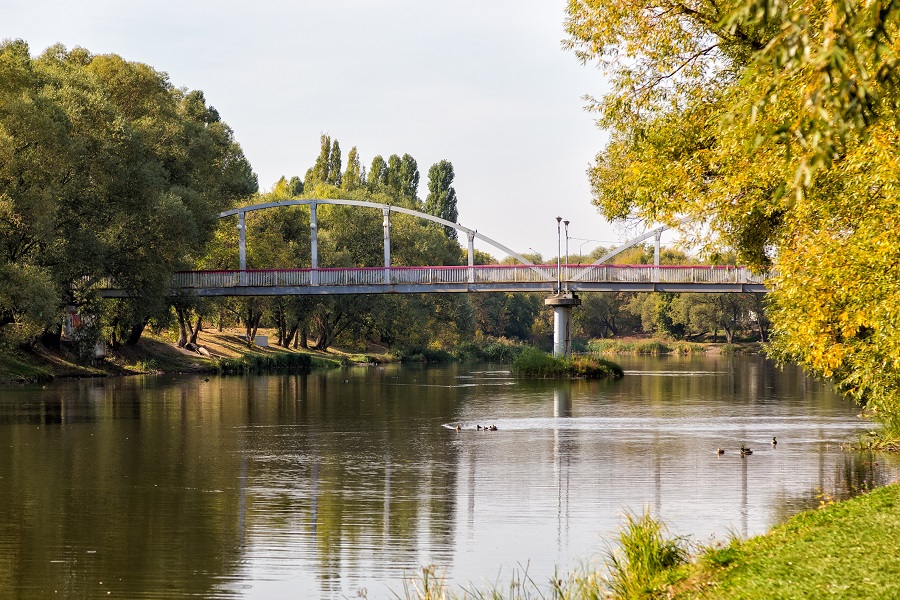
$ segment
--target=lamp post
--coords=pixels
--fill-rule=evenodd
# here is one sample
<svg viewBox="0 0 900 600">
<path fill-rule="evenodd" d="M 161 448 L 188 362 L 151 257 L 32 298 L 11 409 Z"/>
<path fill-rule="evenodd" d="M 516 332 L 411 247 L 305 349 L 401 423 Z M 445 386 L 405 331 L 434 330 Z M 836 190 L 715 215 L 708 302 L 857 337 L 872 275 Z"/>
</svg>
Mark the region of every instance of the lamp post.
<svg viewBox="0 0 900 600">
<path fill-rule="evenodd" d="M 569 263 L 568 240 L 569 240 L 568 231 L 569 220 L 563 221 L 565 228 L 565 235 L 566 241 L 565 245 L 566 253 L 566 279 L 565 290 L 568 294 L 569 266 L 568 268 Z"/>
<path fill-rule="evenodd" d="M 558 241 L 557 264 L 557 281 L 556 292 L 558 295 L 561 291 L 561 229 L 560 225 L 562 220 L 562 218 L 558 216 L 556 218 L 557 223 L 558 235 Z"/>
<path fill-rule="evenodd" d="M 557 244 L 557 284 L 554 293 L 544 300 L 545 306 L 552 306 L 554 311 L 553 346 L 553 357 L 571 357 L 572 310 L 581 304 L 581 300 L 575 293 L 569 293 L 568 286 L 568 226 L 571 221 L 564 221 L 566 238 L 566 264 L 567 268 L 565 289 L 563 290 L 561 270 L 561 258 L 562 254 L 561 241 L 563 218 L 556 216 L 558 237 Z"/>
<path fill-rule="evenodd" d="M 583 238 L 571 237 L 568 239 L 581 241 L 579 248 L 578 256 L 583 258 L 583 246 L 587 243 L 593 242 L 598 243 L 608 243 L 603 240 L 589 239 Z"/>
</svg>

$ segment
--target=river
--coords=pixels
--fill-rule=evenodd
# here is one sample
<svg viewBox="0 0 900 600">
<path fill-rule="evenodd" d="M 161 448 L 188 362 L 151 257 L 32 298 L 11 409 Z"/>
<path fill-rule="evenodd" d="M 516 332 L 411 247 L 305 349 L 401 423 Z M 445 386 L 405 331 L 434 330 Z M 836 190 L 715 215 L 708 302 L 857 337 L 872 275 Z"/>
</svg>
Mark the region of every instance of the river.
<svg viewBox="0 0 900 600">
<path fill-rule="evenodd" d="M 597 562 L 622 524 L 624 512 L 649 510 L 668 524 L 671 533 L 701 543 L 761 533 L 801 510 L 897 479 L 900 468 L 897 457 L 847 451 L 839 446 L 869 428 L 855 407 L 793 368 L 781 370 L 756 355 L 701 357 L 618 357 L 627 373 L 621 381 L 531 381 L 514 379 L 505 365 L 398 366 L 362 367 L 303 376 L 215 377 L 177 375 L 59 381 L 43 386 L 11 386 L 0 390 L 0 597 L 223 598 L 393 598 L 424 565 L 434 564 L 450 585 L 484 590 L 525 574 L 542 587 L 554 573 Z M 739 456 L 742 442 L 755 450 L 750 457 Z"/>
</svg>

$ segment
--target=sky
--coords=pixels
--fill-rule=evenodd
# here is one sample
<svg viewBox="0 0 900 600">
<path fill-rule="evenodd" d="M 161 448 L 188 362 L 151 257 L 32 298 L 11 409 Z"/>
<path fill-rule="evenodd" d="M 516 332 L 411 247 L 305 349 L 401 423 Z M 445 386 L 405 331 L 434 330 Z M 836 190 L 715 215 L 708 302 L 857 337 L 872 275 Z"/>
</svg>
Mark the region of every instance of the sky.
<svg viewBox="0 0 900 600">
<path fill-rule="evenodd" d="M 131 1 L 111 0 L 7 0 L 0 9 L 0 38 L 25 39 L 34 55 L 55 43 L 85 48 L 95 54 L 115 53 L 167 73 L 174 86 L 201 90 L 231 128 L 259 179 L 261 190 L 270 189 L 280 176 L 304 175 L 318 154 L 322 133 L 339 140 L 344 160 L 353 145 L 367 168 L 374 156 L 409 153 L 416 159 L 421 175 L 419 197 L 427 196 L 427 168 L 444 158 L 454 165 L 460 223 L 521 253 L 537 251 L 547 258 L 557 256 L 557 215 L 569 221 L 569 252 L 573 254 L 615 244 L 636 233 L 606 223 L 592 204 L 587 169 L 608 138 L 585 109 L 584 95 L 601 96 L 605 85 L 601 70 L 580 64 L 573 53 L 562 49 L 565 0 L 293 0 L 180 0 Z M 502 259 L 503 253 L 477 241 L 476 247 Z"/>
</svg>

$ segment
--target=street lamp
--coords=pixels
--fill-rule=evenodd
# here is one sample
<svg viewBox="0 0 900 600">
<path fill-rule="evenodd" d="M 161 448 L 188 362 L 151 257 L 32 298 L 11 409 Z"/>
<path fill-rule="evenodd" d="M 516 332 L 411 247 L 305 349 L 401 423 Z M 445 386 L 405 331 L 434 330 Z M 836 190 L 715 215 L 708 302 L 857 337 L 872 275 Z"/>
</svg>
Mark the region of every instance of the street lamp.
<svg viewBox="0 0 900 600">
<path fill-rule="evenodd" d="M 583 246 L 587 243 L 593 242 L 598 243 L 607 243 L 607 241 L 601 240 L 580 238 L 574 237 L 569 238 L 569 239 L 581 241 L 579 248 L 578 256 L 583 258 Z"/>
<path fill-rule="evenodd" d="M 558 237 L 557 267 L 557 282 L 556 293 L 559 294 L 561 290 L 561 230 L 560 226 L 562 218 L 558 216 L 556 218 L 557 223 Z"/>
<path fill-rule="evenodd" d="M 566 245 L 565 243 L 566 251 L 566 281 L 565 290 L 568 294 L 569 265 L 569 261 L 568 242 L 569 238 L 568 233 L 568 226 L 571 221 L 565 220 L 564 223 L 565 227 Z"/>
</svg>

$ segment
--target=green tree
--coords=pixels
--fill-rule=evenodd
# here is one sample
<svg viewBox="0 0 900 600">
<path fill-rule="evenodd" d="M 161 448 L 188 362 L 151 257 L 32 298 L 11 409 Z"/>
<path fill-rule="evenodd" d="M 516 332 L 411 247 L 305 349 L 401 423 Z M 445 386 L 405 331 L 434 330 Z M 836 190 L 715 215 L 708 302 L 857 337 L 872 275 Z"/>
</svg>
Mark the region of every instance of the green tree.
<svg viewBox="0 0 900 600">
<path fill-rule="evenodd" d="M 428 194 L 425 201 L 424 208 L 425 212 L 452 222 L 457 222 L 458 217 L 456 192 L 452 185 L 455 176 L 452 164 L 445 159 L 431 166 L 428 175 Z M 457 240 L 457 230 L 446 225 L 444 229 L 448 238 Z"/>
<path fill-rule="evenodd" d="M 166 298 L 173 271 L 197 255 L 213 232 L 216 214 L 241 197 L 256 191 L 256 179 L 229 129 L 214 108 L 207 105 L 202 92 L 175 89 L 165 75 L 144 64 L 128 62 L 116 55 L 91 55 L 87 50 L 52 47 L 33 60 L 26 44 L 17 41 L 0 43 L 0 158 L 0 232 L 3 263 L 34 271 L 34 285 L 48 284 L 36 297 L 55 295 L 57 309 L 42 318 L 57 321 L 48 327 L 43 340 L 57 344 L 60 332 L 58 311 L 64 304 L 87 305 L 91 300 L 91 282 L 110 276 L 131 293 L 128 309 L 112 311 L 127 342 L 135 343 L 150 317 L 168 313 Z M 22 315 L 23 306 L 0 306 L 0 314 Z"/>
<path fill-rule="evenodd" d="M 360 162 L 358 155 L 357 149 L 354 145 L 351 149 L 348 156 L 346 169 L 343 174 L 340 185 L 342 189 L 351 191 L 360 187 L 365 184 L 365 174 Z"/>
<path fill-rule="evenodd" d="M 406 152 L 401 158 L 399 170 L 399 191 L 402 196 L 412 199 L 416 199 L 417 197 L 420 176 L 417 163 L 413 157 Z"/>
<path fill-rule="evenodd" d="M 387 175 L 387 164 L 381 155 L 376 155 L 373 159 L 367 177 L 367 184 L 370 189 L 374 191 L 378 189 L 381 186 L 386 186 L 388 178 Z"/>
<path fill-rule="evenodd" d="M 568 7 L 569 45 L 583 62 L 596 61 L 611 75 L 612 92 L 592 103 L 601 126 L 610 130 L 610 142 L 590 171 L 595 203 L 608 218 L 623 218 L 634 212 L 648 219 L 669 222 L 685 215 L 706 226 L 708 251 L 724 246 L 736 249 L 740 260 L 759 268 L 775 265 L 778 271 L 771 297 L 772 351 L 779 359 L 796 361 L 815 374 L 832 378 L 838 388 L 896 427 L 900 427 L 900 330 L 896 327 L 900 294 L 893 282 L 900 278 L 900 221 L 896 217 L 900 199 L 895 156 L 898 143 L 898 7 L 891 3 L 782 0 L 678 3 L 613 2 L 609 0 L 572 0 Z"/>
</svg>

